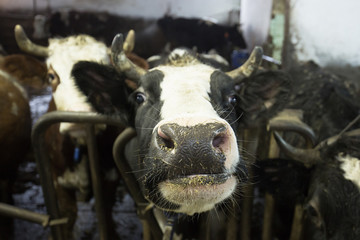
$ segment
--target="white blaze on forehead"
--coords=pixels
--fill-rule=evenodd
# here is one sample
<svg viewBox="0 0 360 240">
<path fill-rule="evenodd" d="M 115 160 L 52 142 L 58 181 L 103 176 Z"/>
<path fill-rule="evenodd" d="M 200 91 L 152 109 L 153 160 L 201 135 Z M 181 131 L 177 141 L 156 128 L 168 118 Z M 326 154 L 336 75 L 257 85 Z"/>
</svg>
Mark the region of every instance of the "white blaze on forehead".
<svg viewBox="0 0 360 240">
<path fill-rule="evenodd" d="M 349 180 L 353 182 L 359 189 L 360 191 L 360 159 L 352 157 L 352 156 L 341 153 L 337 157 L 337 161 L 338 159 L 341 163 L 342 161 L 341 168 L 344 172 L 344 177 Z"/>
<path fill-rule="evenodd" d="M 162 66 L 155 68 L 163 72 L 164 78 L 160 85 L 161 89 L 161 94 L 160 98 L 163 103 L 161 114 L 162 119 L 180 118 L 192 114 L 206 116 L 210 118 L 219 118 L 210 101 L 209 95 L 210 91 L 210 80 L 211 75 L 214 71 L 213 67 L 201 64 L 192 65 L 183 67 L 167 66 Z"/>
<path fill-rule="evenodd" d="M 48 67 L 52 66 L 59 77 L 60 83 L 54 94 L 54 100 L 58 110 L 73 111 L 90 111 L 91 109 L 84 96 L 75 85 L 74 80 L 71 75 L 71 71 L 75 63 L 79 61 L 92 61 L 104 64 L 109 64 L 110 60 L 107 52 L 107 48 L 105 44 L 97 41 L 92 37 L 84 35 L 80 35 L 76 36 L 72 36 L 64 39 L 50 39 L 48 48 L 50 57 L 47 60 Z"/>
</svg>

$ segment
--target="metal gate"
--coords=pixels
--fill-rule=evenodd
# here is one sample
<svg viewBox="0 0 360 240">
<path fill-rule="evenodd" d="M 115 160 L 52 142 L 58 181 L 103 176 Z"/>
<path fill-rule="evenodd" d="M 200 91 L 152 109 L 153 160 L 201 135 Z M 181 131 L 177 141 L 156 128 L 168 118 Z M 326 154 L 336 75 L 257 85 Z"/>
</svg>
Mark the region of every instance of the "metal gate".
<svg viewBox="0 0 360 240">
<path fill-rule="evenodd" d="M 99 124 L 111 125 L 124 128 L 124 125 L 120 122 L 118 118 L 100 115 L 95 113 L 65 112 L 56 111 L 45 114 L 38 120 L 33 129 L 32 136 L 33 146 L 47 210 L 51 220 L 61 219 L 50 169 L 50 163 L 45 148 L 44 135 L 47 128 L 53 124 L 61 122 L 67 122 L 80 123 L 86 125 L 87 134 L 86 132 L 91 175 L 95 200 L 95 208 L 98 221 L 99 234 L 101 239 L 109 239 L 105 230 L 106 222 L 103 209 L 103 198 L 99 184 L 99 175 L 98 166 L 99 162 L 94 127 L 94 125 Z M 126 128 L 116 139 L 113 146 L 113 156 L 122 178 L 135 202 L 137 209 L 137 213 L 143 225 L 143 237 L 145 240 L 158 239 L 171 239 L 171 226 L 167 225 L 166 217 L 161 217 L 155 216 L 153 209 L 149 206 L 149 202 L 142 196 L 137 180 L 131 173 L 131 169 L 124 157 L 124 148 L 126 143 L 136 135 L 135 130 L 131 128 Z M 283 123 L 279 125 L 279 121 L 270 121 L 267 129 L 263 132 L 258 129 L 250 129 L 240 132 L 241 138 L 245 140 L 242 147 L 246 148 L 251 153 L 256 154 L 259 152 L 258 147 L 259 136 L 269 136 L 265 140 L 268 147 L 266 150 L 267 157 L 272 157 L 278 153 L 277 146 L 272 137 L 272 131 L 297 131 L 304 135 L 307 139 L 312 139 L 312 135 L 301 130 L 301 125 L 296 128 L 284 128 Z M 226 226 L 226 239 L 235 239 L 250 240 L 252 198 L 248 197 L 241 201 L 242 213 L 240 217 L 234 216 L 227 221 Z M 266 194 L 263 230 L 262 237 L 263 240 L 270 239 L 272 235 L 271 230 L 274 207 L 274 200 L 270 194 Z M 58 240 L 64 240 L 59 225 L 51 225 L 51 232 L 53 239 Z M 294 225 L 301 225 L 302 211 L 301 206 L 297 206 L 295 209 Z M 300 239 L 301 233 L 301 229 L 294 227 L 291 240 Z M 244 190 L 248 196 L 252 196 L 253 188 L 250 186 Z M 238 206 L 234 206 L 234 212 L 238 212 Z M 211 239 L 208 233 L 203 239 Z"/>
</svg>

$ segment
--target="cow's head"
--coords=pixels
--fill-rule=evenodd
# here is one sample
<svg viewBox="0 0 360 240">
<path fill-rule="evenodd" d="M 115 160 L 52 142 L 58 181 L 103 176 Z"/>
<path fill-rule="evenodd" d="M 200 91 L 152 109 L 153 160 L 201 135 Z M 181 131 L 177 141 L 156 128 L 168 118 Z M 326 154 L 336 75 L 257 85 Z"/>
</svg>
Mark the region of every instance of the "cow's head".
<svg viewBox="0 0 360 240">
<path fill-rule="evenodd" d="M 302 163 L 306 163 L 307 168 L 311 166 L 311 174 L 308 191 L 307 198 L 304 205 L 305 217 L 305 239 L 327 239 L 331 240 L 346 239 L 358 239 L 360 236 L 360 170 L 360 129 L 355 129 L 327 139 L 320 143 L 313 149 L 302 149 L 293 147 L 286 142 L 283 138 L 277 135 L 277 140 L 280 146 L 287 154 L 292 159 Z"/>
<path fill-rule="evenodd" d="M 92 37 L 87 35 L 81 35 L 71 36 L 64 38 L 53 38 L 49 39 L 49 46 L 47 47 L 37 45 L 31 42 L 27 37 L 23 29 L 19 24 L 15 28 L 15 36 L 18 44 L 21 49 L 26 52 L 38 56 L 45 57 L 48 70 L 48 81 L 52 88 L 53 96 L 53 101 L 56 107 L 56 110 L 63 111 L 80 111 L 85 112 L 92 111 L 92 109 L 83 93 L 75 86 L 74 80 L 71 74 L 71 70 L 74 64 L 79 61 L 84 60 L 97 62 L 103 64 L 110 64 L 110 58 L 107 52 L 108 49 L 105 44 L 96 40 Z M 63 133 L 70 132 L 76 136 L 78 134 L 82 135 L 83 131 L 79 129 L 79 125 L 67 123 L 60 123 L 60 131 Z"/>
<path fill-rule="evenodd" d="M 243 114 L 240 104 L 241 99 L 236 90 L 234 79 L 238 81 L 245 76 L 251 75 L 259 64 L 262 54 L 261 48 L 256 48 L 247 63 L 238 69 L 225 73 L 201 62 L 195 56 L 184 50 L 175 49 L 169 56 L 165 64 L 154 68 L 147 72 L 138 69 L 129 61 L 121 50 L 121 37 L 117 36 L 113 41 L 112 55 L 115 68 L 110 67 L 90 62 L 79 62 L 73 67 L 73 72 L 77 85 L 85 94 L 89 101 L 98 112 L 106 114 L 116 114 L 127 121 L 128 125 L 135 127 L 137 132 L 136 147 L 132 152 L 137 162 L 130 164 L 136 167 L 135 172 L 141 175 L 141 183 L 144 195 L 157 206 L 163 209 L 190 214 L 206 211 L 233 195 L 244 171 L 244 164 L 240 158 L 235 130 Z M 127 84 L 119 79 L 122 74 L 133 80 L 132 84 Z"/>
</svg>

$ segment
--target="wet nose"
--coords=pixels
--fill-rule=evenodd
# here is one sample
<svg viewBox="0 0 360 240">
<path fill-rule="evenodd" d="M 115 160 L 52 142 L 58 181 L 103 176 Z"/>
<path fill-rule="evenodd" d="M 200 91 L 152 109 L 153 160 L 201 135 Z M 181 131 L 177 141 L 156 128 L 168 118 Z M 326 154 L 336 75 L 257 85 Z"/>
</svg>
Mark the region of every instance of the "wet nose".
<svg viewBox="0 0 360 240">
<path fill-rule="evenodd" d="M 213 123 L 201 124 L 189 127 L 180 126 L 176 124 L 171 123 L 167 123 L 162 125 L 158 127 L 157 132 L 157 144 L 161 149 L 165 151 L 183 149 L 189 150 L 189 149 L 201 147 L 201 148 L 210 150 L 218 152 L 223 152 L 226 144 L 228 144 L 229 139 L 229 135 L 227 129 L 225 125 L 221 123 Z"/>
</svg>

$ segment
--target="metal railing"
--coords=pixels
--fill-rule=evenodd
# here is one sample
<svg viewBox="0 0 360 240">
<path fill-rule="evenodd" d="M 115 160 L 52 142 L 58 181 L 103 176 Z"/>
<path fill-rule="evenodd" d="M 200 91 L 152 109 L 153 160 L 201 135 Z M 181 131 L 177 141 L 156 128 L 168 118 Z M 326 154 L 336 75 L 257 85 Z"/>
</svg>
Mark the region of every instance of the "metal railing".
<svg viewBox="0 0 360 240">
<path fill-rule="evenodd" d="M 106 228 L 106 222 L 103 209 L 103 197 L 99 182 L 98 154 L 95 134 L 94 125 L 99 124 L 103 124 L 115 126 L 124 129 L 116 139 L 113 145 L 113 152 L 114 160 L 125 184 L 137 207 L 137 213 L 143 225 L 143 240 L 162 239 L 165 235 L 159 226 L 163 223 L 159 219 L 155 217 L 154 212 L 149 203 L 142 194 L 138 183 L 127 161 L 125 160 L 124 151 L 125 146 L 136 134 L 134 128 L 125 128 L 125 125 L 117 118 L 91 113 L 67 112 L 61 112 L 57 111 L 48 113 L 39 118 L 33 129 L 32 136 L 33 146 L 41 183 L 43 190 L 45 203 L 49 216 L 49 220 L 41 217 L 39 221 L 55 221 L 62 218 L 60 214 L 55 190 L 51 173 L 51 162 L 48 157 L 46 152 L 44 135 L 47 129 L 53 124 L 64 122 L 80 123 L 86 125 L 86 135 L 90 166 L 91 177 L 93 184 L 93 188 L 95 200 L 95 208 L 98 221 L 100 239 L 108 239 Z M 303 131 L 301 125 L 294 128 L 292 124 L 290 129 L 283 128 L 283 122 L 270 122 L 267 131 L 267 135 L 271 136 L 273 131 L 286 131 L 288 130 L 298 132 L 306 138 L 309 145 L 313 144 L 314 141 L 312 132 Z M 271 237 L 273 202 L 269 194 L 264 218 L 263 235 L 264 240 Z M 251 226 L 246 223 L 250 223 L 251 211 L 247 213 L 243 213 L 242 220 L 240 225 L 242 238 L 249 239 L 249 233 Z M 60 225 L 47 224 L 51 227 L 51 233 L 54 240 L 64 240 Z M 271 157 L 270 152 L 274 151 L 278 154 L 276 143 L 272 141 L 269 143 L 269 153 L 268 157 Z M 238 235 L 237 223 L 233 221 L 230 231 L 232 236 Z M 293 235 L 300 235 L 301 229 L 293 229 Z M 256 153 L 258 144 L 255 144 L 251 152 Z M 251 140 L 260 133 L 256 131 L 252 135 Z M 251 199 L 244 201 L 251 208 L 252 204 L 248 203 Z M 290 239 L 298 239 L 296 236 Z M 243 137 L 248 138 L 245 133 Z M 251 195 L 251 191 L 247 194 Z M 243 146 L 248 148 L 250 146 Z"/>
<path fill-rule="evenodd" d="M 46 151 L 44 134 L 51 125 L 62 122 L 80 123 L 86 125 L 86 141 L 88 149 L 91 177 L 95 201 L 95 207 L 99 230 L 100 239 L 108 239 L 108 234 L 106 230 L 107 223 L 105 217 L 103 209 L 103 197 L 102 190 L 99 183 L 99 159 L 95 134 L 94 125 L 99 124 L 104 124 L 124 128 L 124 124 L 117 118 L 100 115 L 95 113 L 77 112 L 65 112 L 57 111 L 47 113 L 40 117 L 33 128 L 32 135 L 32 140 L 34 152 L 37 164 L 37 168 L 40 176 L 40 182 L 43 190 L 45 203 L 46 208 L 51 220 L 63 218 L 61 217 L 51 171 L 51 162 Z M 135 178 L 131 173 L 131 169 L 123 157 L 123 150 L 125 145 L 131 138 L 135 136 L 135 132 L 129 128 L 120 134 L 114 144 L 114 153 L 117 165 L 120 171 L 121 175 L 135 202 L 138 209 L 138 214 L 142 220 L 145 229 L 149 229 L 147 235 L 152 236 L 157 239 L 161 238 L 162 233 L 155 219 L 152 211 L 146 211 L 147 201 L 143 198 Z M 51 233 L 54 240 L 65 240 L 61 230 L 61 226 L 56 225 L 51 226 Z M 145 227 L 150 224 L 152 227 Z"/>
</svg>

